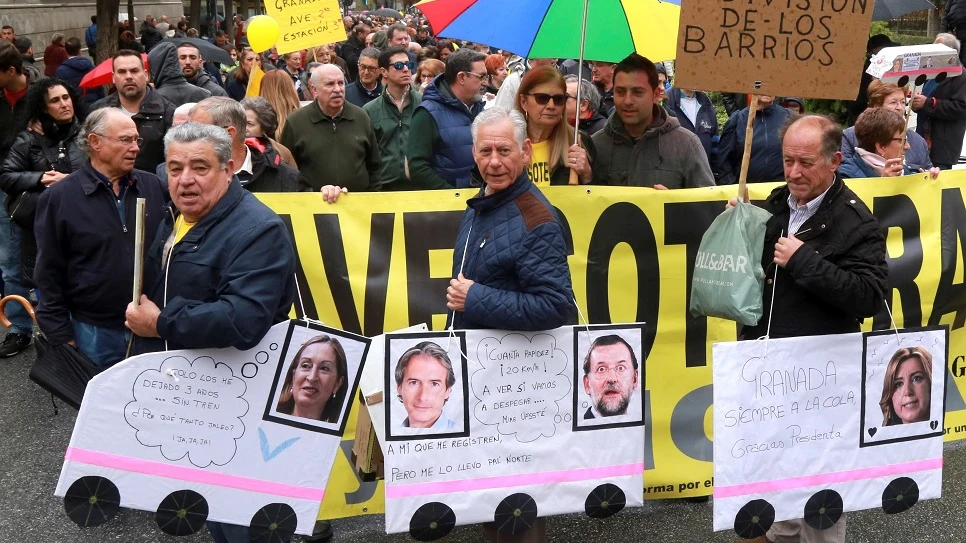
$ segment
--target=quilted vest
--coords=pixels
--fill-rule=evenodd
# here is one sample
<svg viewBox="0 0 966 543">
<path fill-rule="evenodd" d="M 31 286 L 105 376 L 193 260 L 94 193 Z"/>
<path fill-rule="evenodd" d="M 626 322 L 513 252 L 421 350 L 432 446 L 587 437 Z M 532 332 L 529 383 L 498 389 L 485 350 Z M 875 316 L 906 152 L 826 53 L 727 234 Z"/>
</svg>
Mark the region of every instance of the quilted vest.
<svg viewBox="0 0 966 543">
<path fill-rule="evenodd" d="M 427 88 L 420 106 L 428 111 L 435 121 L 441 141 L 440 146 L 435 150 L 432 166 L 438 175 L 458 188 L 466 188 L 471 186 L 471 172 L 475 165 L 472 153 L 472 138 L 470 128 L 472 121 L 483 110 L 483 103 L 477 101 L 469 111 L 464 104 L 457 99 L 440 91 L 437 85 L 444 84 L 443 80 L 444 74 L 440 74 Z"/>
</svg>

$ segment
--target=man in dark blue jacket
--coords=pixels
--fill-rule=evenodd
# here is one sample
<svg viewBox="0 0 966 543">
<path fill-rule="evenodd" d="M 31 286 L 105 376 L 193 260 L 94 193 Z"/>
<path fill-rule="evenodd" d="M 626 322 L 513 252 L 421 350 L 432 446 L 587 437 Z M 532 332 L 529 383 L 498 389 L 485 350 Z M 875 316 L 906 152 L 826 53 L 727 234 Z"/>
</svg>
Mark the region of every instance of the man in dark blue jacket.
<svg viewBox="0 0 966 543">
<path fill-rule="evenodd" d="M 756 115 L 750 161 L 747 181 L 751 183 L 780 181 L 784 179 L 784 170 L 782 158 L 782 145 L 780 135 L 791 114 L 787 109 L 774 103 L 775 96 L 759 96 L 758 110 Z M 747 122 L 750 108 L 746 107 L 731 116 L 722 130 L 715 166 L 716 173 L 720 174 L 719 185 L 737 183 L 743 155 Z"/>
<path fill-rule="evenodd" d="M 454 252 L 453 278 L 447 292 L 447 307 L 454 312 L 452 324 L 457 329 L 491 328 L 526 331 L 552 329 L 572 322 L 575 308 L 563 231 L 554 209 L 527 176 L 526 167 L 532 147 L 526 136 L 526 121 L 520 113 L 497 105 L 477 116 L 472 126 L 473 154 L 483 185 L 478 195 L 467 202 L 468 207 L 460 224 Z"/>
<path fill-rule="evenodd" d="M 151 238 L 157 230 L 166 200 L 160 181 L 152 174 L 134 169 L 140 140 L 135 122 L 117 109 L 104 108 L 91 113 L 77 139 L 90 161 L 79 170 L 45 189 L 38 200 L 35 227 L 37 254 L 34 281 L 41 294 L 36 317 L 44 334 L 54 344 L 71 343 L 82 351 L 98 366 L 107 367 L 124 359 L 130 336 L 124 326 L 124 315 L 133 287 L 136 199 L 147 199 L 145 234 Z M 149 270 L 144 279 L 152 282 L 154 274 Z"/>
<path fill-rule="evenodd" d="M 712 146 L 714 138 L 718 135 L 718 124 L 715 109 L 709 97 L 703 92 L 672 87 L 667 94 L 667 98 L 663 105 L 668 112 L 677 119 L 681 126 L 698 136 L 710 162 L 712 164 Z"/>
<path fill-rule="evenodd" d="M 80 55 L 81 47 L 80 40 L 75 37 L 66 39 L 65 48 L 69 58 L 65 61 L 56 69 L 55 76 L 59 79 L 66 81 L 75 87 L 80 88 L 80 82 L 87 73 L 94 69 L 95 66 L 91 58 Z M 98 86 L 93 88 L 84 89 L 84 97 L 87 104 L 90 105 L 104 97 L 104 92 L 102 86 Z"/>
</svg>

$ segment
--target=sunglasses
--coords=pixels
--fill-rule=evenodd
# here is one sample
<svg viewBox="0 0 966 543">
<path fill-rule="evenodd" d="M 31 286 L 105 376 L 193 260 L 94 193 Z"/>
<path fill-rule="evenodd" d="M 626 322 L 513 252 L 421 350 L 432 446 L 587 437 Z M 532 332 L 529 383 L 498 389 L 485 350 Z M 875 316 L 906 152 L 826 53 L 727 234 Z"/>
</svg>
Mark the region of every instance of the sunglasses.
<svg viewBox="0 0 966 543">
<path fill-rule="evenodd" d="M 566 103 L 567 95 L 565 94 L 556 94 L 552 95 L 544 93 L 531 93 L 527 95 L 532 97 L 538 105 L 547 105 L 552 99 L 555 106 L 562 106 Z"/>
<path fill-rule="evenodd" d="M 414 72 L 416 67 L 415 62 L 411 61 L 404 62 L 400 61 L 389 64 L 391 67 L 398 71 L 402 71 L 404 68 L 408 68 L 410 72 Z"/>
</svg>

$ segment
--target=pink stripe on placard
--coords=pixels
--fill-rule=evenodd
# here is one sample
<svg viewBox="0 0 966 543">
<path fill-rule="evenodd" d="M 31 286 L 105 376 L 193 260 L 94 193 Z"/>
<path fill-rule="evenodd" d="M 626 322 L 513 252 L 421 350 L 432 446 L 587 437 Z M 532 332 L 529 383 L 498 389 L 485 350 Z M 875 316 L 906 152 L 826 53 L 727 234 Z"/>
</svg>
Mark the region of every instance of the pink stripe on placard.
<svg viewBox="0 0 966 543">
<path fill-rule="evenodd" d="M 79 463 L 196 483 L 305 500 L 322 501 L 325 493 L 324 488 L 315 488 L 298 486 L 220 473 L 210 472 L 205 470 L 89 450 L 69 447 L 65 455 L 65 460 Z"/>
<path fill-rule="evenodd" d="M 400 485 L 385 485 L 386 498 L 401 498 L 437 494 L 443 494 L 501 488 L 560 483 L 599 479 L 612 477 L 642 475 L 644 470 L 644 463 L 633 463 L 621 465 L 529 474 L 491 477 L 469 480 L 429 483 L 415 483 Z"/>
<path fill-rule="evenodd" d="M 938 469 L 942 469 L 944 459 L 940 458 L 838 472 L 776 480 L 727 486 L 714 486 L 714 498 L 724 498 L 789 490 L 807 487 L 827 485 L 890 476 L 900 475 Z"/>
<path fill-rule="evenodd" d="M 938 67 L 918 69 L 910 71 L 922 74 L 937 74 L 943 72 L 952 73 L 957 71 L 962 72 L 962 66 L 948 66 L 946 67 Z M 902 72 L 894 72 L 890 71 L 883 74 L 883 78 L 888 76 L 892 77 L 906 75 Z"/>
</svg>

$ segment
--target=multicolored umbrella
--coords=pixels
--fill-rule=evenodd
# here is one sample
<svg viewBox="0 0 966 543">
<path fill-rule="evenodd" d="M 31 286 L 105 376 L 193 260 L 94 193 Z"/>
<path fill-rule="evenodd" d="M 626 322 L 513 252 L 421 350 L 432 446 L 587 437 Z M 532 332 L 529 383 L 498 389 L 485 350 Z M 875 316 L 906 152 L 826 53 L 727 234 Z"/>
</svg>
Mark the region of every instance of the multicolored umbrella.
<svg viewBox="0 0 966 543">
<path fill-rule="evenodd" d="M 427 17 L 437 35 L 480 43 L 511 52 L 526 58 L 581 58 L 581 28 L 586 0 L 425 0 L 416 5 Z M 681 0 L 594 0 L 588 4 L 584 58 L 588 60 L 618 62 L 634 51 L 656 62 L 675 58 Z"/>
</svg>

